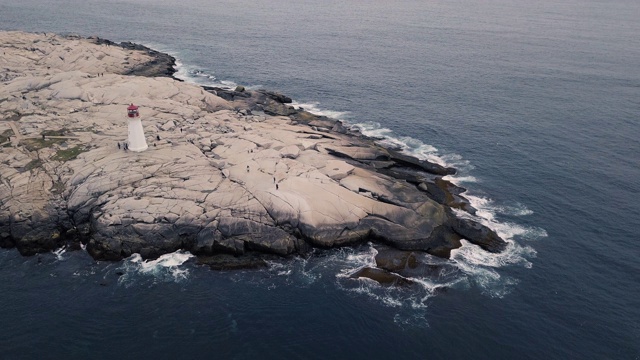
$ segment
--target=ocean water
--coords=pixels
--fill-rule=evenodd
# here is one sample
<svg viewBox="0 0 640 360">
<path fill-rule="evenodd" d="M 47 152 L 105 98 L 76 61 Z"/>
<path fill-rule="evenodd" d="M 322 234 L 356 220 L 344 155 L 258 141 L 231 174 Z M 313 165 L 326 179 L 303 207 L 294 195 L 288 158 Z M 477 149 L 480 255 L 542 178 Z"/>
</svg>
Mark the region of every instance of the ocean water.
<svg viewBox="0 0 640 360">
<path fill-rule="evenodd" d="M 640 141 L 640 2 L 629 0 L 454 1 L 377 0 L 315 1 L 93 0 L 0 0 L 0 29 L 70 33 L 145 44 L 178 57 L 180 78 L 204 85 L 243 86 L 281 91 L 294 99 L 298 105 L 340 119 L 414 155 L 459 168 L 452 180 L 469 189 L 467 195 L 479 210 L 478 218 L 511 242 L 507 253 L 492 256 L 467 243 L 448 260 L 427 258 L 443 269 L 432 276 L 418 279 L 420 286 L 398 290 L 347 277 L 372 261 L 376 251 L 369 243 L 357 248 L 317 252 L 312 258 L 275 262 L 263 270 L 216 272 L 195 265 L 189 253 L 174 253 L 149 263 L 135 256 L 118 263 L 94 262 L 84 251 L 68 252 L 64 249 L 24 259 L 14 250 L 0 250 L 0 358 L 231 358 L 235 359 L 328 358 L 372 359 L 403 358 L 640 359 Z"/>
</svg>

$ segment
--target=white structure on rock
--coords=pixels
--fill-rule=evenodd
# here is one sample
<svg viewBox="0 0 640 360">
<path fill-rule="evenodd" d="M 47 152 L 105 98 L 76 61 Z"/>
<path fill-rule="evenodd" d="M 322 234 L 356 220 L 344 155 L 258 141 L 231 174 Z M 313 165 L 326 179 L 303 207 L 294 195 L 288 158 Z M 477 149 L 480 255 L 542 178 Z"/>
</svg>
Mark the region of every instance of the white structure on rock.
<svg viewBox="0 0 640 360">
<path fill-rule="evenodd" d="M 146 150 L 148 147 L 144 134 L 141 122 L 138 111 L 138 107 L 132 104 L 127 108 L 128 112 L 128 148 L 129 150 L 138 152 Z"/>
</svg>

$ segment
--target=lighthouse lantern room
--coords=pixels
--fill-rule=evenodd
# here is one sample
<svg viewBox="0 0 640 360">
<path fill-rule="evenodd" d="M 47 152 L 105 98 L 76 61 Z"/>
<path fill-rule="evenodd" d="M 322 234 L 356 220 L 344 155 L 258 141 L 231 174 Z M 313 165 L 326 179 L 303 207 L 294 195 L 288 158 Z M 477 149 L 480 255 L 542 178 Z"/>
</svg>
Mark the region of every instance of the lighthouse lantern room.
<svg viewBox="0 0 640 360">
<path fill-rule="evenodd" d="M 132 104 L 127 108 L 128 120 L 128 148 L 129 150 L 138 152 L 146 150 L 148 147 L 144 134 L 140 118 L 139 116 L 138 107 Z"/>
</svg>

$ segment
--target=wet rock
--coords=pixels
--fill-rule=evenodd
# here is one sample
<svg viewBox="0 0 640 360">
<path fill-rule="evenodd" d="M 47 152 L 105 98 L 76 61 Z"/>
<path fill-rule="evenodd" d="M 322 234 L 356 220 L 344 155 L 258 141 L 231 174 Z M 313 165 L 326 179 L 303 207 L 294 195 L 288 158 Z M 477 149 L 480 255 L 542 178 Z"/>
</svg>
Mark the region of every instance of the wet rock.
<svg viewBox="0 0 640 360">
<path fill-rule="evenodd" d="M 270 101 L 262 107 L 265 114 L 276 116 L 288 116 L 293 114 L 297 111 L 293 107 L 280 103 L 274 101 Z"/>
<path fill-rule="evenodd" d="M 27 256 L 50 251 L 60 247 L 60 240 L 59 235 L 56 229 L 46 227 L 44 228 L 37 228 L 18 238 L 15 244 L 15 246 L 21 254 Z"/>
<path fill-rule="evenodd" d="M 443 283 L 450 279 L 455 278 L 460 271 L 457 267 L 440 258 L 429 255 L 422 252 L 413 252 L 403 251 L 379 245 L 376 245 L 377 253 L 375 259 L 377 267 L 400 275 L 405 278 L 413 278 L 430 279 L 435 283 Z"/>
<path fill-rule="evenodd" d="M 417 265 L 416 253 L 409 251 L 402 251 L 389 248 L 383 248 L 377 247 L 378 252 L 376 255 L 375 259 L 377 267 L 393 272 L 398 272 L 408 268 L 415 268 Z"/>
<path fill-rule="evenodd" d="M 292 99 L 284 95 L 277 92 L 268 91 L 264 90 L 258 90 L 259 93 L 263 94 L 268 98 L 275 101 L 275 102 L 283 104 L 287 104 L 292 103 Z"/>
<path fill-rule="evenodd" d="M 133 66 L 132 68 L 125 72 L 126 75 L 154 77 L 158 76 L 163 77 L 173 77 L 176 71 L 175 68 L 175 58 L 167 54 L 159 52 L 139 44 L 128 42 L 123 42 L 118 45 L 125 49 L 142 51 L 151 57 L 151 60 L 142 64 Z"/>
<path fill-rule="evenodd" d="M 0 248 L 11 248 L 15 246 L 15 245 L 9 232 L 3 232 L 1 233 L 0 234 Z"/>
<path fill-rule="evenodd" d="M 498 253 L 503 251 L 506 249 L 507 243 L 499 237 L 497 233 L 489 228 L 479 223 L 469 219 L 454 218 L 452 221 L 453 230 L 462 237 L 479 246 L 485 250 L 494 253 Z"/>
<path fill-rule="evenodd" d="M 394 150 L 389 150 L 389 155 L 392 160 L 402 165 L 416 168 L 421 169 L 429 173 L 440 175 L 452 175 L 456 173 L 456 169 L 449 167 L 445 167 L 425 160 L 421 160 L 416 158 L 409 155 L 406 155 Z"/>
<path fill-rule="evenodd" d="M 439 203 L 453 208 L 457 208 L 465 211 L 471 214 L 476 214 L 476 209 L 472 207 L 469 201 L 460 195 L 467 190 L 439 177 L 432 182 L 423 182 L 418 185 L 418 188 L 428 193 L 430 197 Z"/>
</svg>

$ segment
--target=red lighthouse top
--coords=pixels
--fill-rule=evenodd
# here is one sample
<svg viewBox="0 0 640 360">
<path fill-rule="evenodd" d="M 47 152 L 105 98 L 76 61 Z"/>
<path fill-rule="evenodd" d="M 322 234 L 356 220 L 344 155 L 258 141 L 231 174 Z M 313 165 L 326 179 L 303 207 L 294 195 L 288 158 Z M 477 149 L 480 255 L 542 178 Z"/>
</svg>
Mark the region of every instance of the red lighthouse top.
<svg viewBox="0 0 640 360">
<path fill-rule="evenodd" d="M 132 104 L 127 108 L 128 112 L 128 117 L 132 118 L 134 117 L 138 117 L 139 115 L 138 111 L 138 107 L 133 104 Z"/>
</svg>

